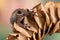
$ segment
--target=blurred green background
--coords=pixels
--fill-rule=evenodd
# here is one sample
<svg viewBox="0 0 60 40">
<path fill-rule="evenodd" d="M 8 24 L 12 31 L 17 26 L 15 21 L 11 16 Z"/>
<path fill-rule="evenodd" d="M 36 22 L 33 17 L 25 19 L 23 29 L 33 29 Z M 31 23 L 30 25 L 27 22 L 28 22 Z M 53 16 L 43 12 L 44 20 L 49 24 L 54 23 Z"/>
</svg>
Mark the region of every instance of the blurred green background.
<svg viewBox="0 0 60 40">
<path fill-rule="evenodd" d="M 0 0 L 0 40 L 6 40 L 6 38 L 9 33 L 14 33 L 12 31 L 12 27 L 10 23 L 10 17 L 13 11 L 18 8 L 29 8 L 30 9 L 34 6 L 40 2 L 40 0 Z M 56 33 L 51 36 L 47 35 L 46 36 L 44 39 L 45 40 L 60 40 L 60 33 Z M 47 0 L 41 0 L 41 1 L 43 4 L 46 3 Z M 56 2 L 60 2 L 60 0 L 50 0 Z"/>
</svg>

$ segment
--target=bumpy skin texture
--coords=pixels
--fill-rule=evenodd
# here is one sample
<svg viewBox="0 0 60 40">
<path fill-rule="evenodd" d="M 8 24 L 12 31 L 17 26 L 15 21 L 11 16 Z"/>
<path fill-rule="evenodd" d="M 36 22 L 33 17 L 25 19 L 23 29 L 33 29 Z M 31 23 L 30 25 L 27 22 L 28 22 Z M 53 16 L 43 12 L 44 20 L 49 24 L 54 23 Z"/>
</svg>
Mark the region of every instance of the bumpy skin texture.
<svg viewBox="0 0 60 40">
<path fill-rule="evenodd" d="M 25 29 L 28 27 L 31 27 L 25 24 L 24 23 L 24 17 L 26 16 L 30 17 L 29 16 L 31 17 L 34 16 L 35 12 L 31 11 L 28 10 L 30 9 L 16 9 L 12 14 L 11 19 L 10 17 L 10 21 L 13 27 L 14 25 L 13 25 L 15 21 L 19 26 L 20 26 Z M 13 28 L 13 31 L 15 32 L 17 31 Z"/>
</svg>

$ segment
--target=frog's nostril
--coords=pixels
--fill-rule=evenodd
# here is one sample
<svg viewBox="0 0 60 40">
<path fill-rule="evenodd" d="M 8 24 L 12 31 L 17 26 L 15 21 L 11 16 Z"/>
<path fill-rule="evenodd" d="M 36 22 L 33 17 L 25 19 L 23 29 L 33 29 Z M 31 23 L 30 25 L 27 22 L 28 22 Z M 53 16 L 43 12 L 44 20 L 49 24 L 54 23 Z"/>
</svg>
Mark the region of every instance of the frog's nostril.
<svg viewBox="0 0 60 40">
<path fill-rule="evenodd" d="M 19 14 L 21 14 L 21 11 L 16 12 Z"/>
<path fill-rule="evenodd" d="M 29 12 L 29 9 L 27 9 L 27 12 Z"/>
</svg>

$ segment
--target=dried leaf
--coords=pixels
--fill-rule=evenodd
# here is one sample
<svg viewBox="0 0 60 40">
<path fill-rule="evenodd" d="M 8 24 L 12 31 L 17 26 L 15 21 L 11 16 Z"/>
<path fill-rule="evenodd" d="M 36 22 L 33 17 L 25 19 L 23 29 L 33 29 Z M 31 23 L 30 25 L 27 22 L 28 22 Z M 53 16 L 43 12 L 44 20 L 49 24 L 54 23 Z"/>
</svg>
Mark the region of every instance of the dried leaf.
<svg viewBox="0 0 60 40">
<path fill-rule="evenodd" d="M 18 31 L 24 35 L 28 37 L 31 37 L 28 32 L 24 29 L 20 27 L 15 23 L 14 24 L 14 28 Z M 23 34 L 23 32 L 24 32 L 24 33 Z"/>
</svg>

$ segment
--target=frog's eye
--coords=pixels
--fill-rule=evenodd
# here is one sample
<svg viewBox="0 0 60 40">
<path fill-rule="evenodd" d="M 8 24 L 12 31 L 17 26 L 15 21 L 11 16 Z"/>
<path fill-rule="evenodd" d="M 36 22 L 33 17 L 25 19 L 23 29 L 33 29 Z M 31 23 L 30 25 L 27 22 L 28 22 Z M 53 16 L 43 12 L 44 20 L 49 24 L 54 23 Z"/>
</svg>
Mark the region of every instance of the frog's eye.
<svg viewBox="0 0 60 40">
<path fill-rule="evenodd" d="M 18 15 L 19 14 L 23 13 L 21 11 L 17 11 Z"/>
</svg>

